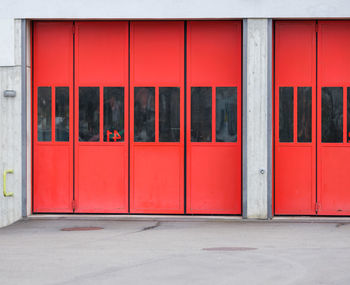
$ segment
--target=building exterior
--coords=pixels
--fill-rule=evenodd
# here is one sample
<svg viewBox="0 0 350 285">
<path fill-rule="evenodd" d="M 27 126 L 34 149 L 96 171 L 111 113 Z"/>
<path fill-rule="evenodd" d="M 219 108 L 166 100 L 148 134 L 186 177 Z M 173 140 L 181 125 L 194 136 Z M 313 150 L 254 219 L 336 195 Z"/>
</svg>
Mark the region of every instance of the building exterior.
<svg viewBox="0 0 350 285">
<path fill-rule="evenodd" d="M 0 226 L 4 226 L 29 215 L 43 213 L 183 214 L 236 215 L 246 218 L 268 219 L 276 215 L 327 215 L 345 216 L 350 214 L 349 174 L 350 136 L 350 74 L 348 70 L 350 58 L 347 48 L 350 42 L 349 1 L 284 0 L 278 1 L 211 0 L 165 1 L 134 0 L 124 1 L 41 1 L 3 1 L 0 16 L 0 159 L 3 194 L 0 198 Z"/>
</svg>

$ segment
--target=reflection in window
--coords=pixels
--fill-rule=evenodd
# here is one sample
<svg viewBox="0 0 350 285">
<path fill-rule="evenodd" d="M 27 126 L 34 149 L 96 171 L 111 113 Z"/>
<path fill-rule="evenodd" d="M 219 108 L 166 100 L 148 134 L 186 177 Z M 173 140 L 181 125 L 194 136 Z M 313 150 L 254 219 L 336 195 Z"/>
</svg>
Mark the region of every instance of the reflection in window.
<svg viewBox="0 0 350 285">
<path fill-rule="evenodd" d="M 67 87 L 56 87 L 55 90 L 55 140 L 58 141 L 69 141 L 69 88 Z"/>
<path fill-rule="evenodd" d="M 293 112 L 294 108 L 293 101 L 294 96 L 293 95 L 293 87 L 280 87 L 279 90 L 279 141 L 282 142 L 293 142 L 293 126 L 294 128 Z"/>
<path fill-rule="evenodd" d="M 104 104 L 104 109 L 103 113 L 104 121 L 104 141 L 116 142 L 120 141 L 124 141 L 124 87 L 104 87 L 104 92 L 103 96 Z"/>
<path fill-rule="evenodd" d="M 52 126 L 51 111 L 51 87 L 38 87 L 38 93 L 37 98 L 38 100 L 37 107 L 38 105 L 37 128 L 38 141 L 51 141 L 51 130 Z"/>
<path fill-rule="evenodd" d="M 159 90 L 159 142 L 178 142 L 180 139 L 180 88 L 176 87 L 160 87 Z"/>
<path fill-rule="evenodd" d="M 211 142 L 212 138 L 212 87 L 192 87 L 191 90 L 191 142 Z"/>
<path fill-rule="evenodd" d="M 134 142 L 155 142 L 155 87 L 135 87 L 134 92 Z"/>
<path fill-rule="evenodd" d="M 298 142 L 311 142 L 312 126 L 312 96 L 311 87 L 298 87 L 297 92 L 297 126 L 298 130 L 297 135 Z"/>
<path fill-rule="evenodd" d="M 237 87 L 217 87 L 216 90 L 216 142 L 237 142 Z"/>
<path fill-rule="evenodd" d="M 322 142 L 343 142 L 343 91 L 342 87 L 322 87 L 322 122 Z"/>
<path fill-rule="evenodd" d="M 99 141 L 99 87 L 79 87 L 79 141 Z"/>
</svg>

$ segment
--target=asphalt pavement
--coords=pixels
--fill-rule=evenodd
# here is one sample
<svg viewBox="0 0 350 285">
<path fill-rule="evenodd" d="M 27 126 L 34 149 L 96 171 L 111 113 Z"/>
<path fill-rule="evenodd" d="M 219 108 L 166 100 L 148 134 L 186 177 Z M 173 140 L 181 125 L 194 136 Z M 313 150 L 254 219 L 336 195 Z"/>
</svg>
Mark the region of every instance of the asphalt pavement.
<svg viewBox="0 0 350 285">
<path fill-rule="evenodd" d="M 54 217 L 46 218 L 41 216 L 20 221 L 10 226 L 0 229 L 0 284 L 58 284 L 181 284 L 280 284 L 350 284 L 350 219 L 330 219 L 326 220 L 308 219 L 290 219 L 267 221 L 246 221 L 239 219 L 200 219 L 143 218 L 127 219 L 104 217 Z"/>
</svg>

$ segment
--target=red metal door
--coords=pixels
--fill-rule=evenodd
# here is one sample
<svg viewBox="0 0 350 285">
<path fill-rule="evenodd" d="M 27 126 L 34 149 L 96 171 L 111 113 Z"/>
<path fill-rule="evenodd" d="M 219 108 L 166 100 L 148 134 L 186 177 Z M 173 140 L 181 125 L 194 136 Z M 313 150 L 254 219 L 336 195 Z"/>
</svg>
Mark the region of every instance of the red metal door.
<svg viewBox="0 0 350 285">
<path fill-rule="evenodd" d="M 130 195 L 130 213 L 184 213 L 184 207 L 184 110 L 184 21 L 135 21 L 131 23 L 130 40 L 131 44 L 130 51 Z"/>
<path fill-rule="evenodd" d="M 187 132 L 186 136 L 187 150 L 187 213 L 196 214 L 241 214 L 241 208 L 241 21 L 189 21 L 187 32 Z"/>
<path fill-rule="evenodd" d="M 128 22 L 124 21 L 102 22 L 82 22 L 75 22 L 75 136 L 75 190 L 76 212 L 83 213 L 124 213 L 128 211 L 128 67 Z"/>
<path fill-rule="evenodd" d="M 350 88 L 350 55 L 349 51 L 350 41 L 350 21 L 318 21 L 318 75 L 317 84 L 318 92 L 317 113 L 318 119 L 317 126 L 318 130 L 317 139 L 318 144 L 317 163 L 317 186 L 318 214 L 323 215 L 350 215 L 350 182 L 349 178 L 350 168 Z"/>
<path fill-rule="evenodd" d="M 295 214 L 310 215 L 315 214 L 316 190 L 316 21 L 276 21 L 275 26 L 275 214 Z"/>
<path fill-rule="evenodd" d="M 73 64 L 73 22 L 35 22 L 33 32 L 34 45 L 33 50 L 33 64 L 34 68 L 33 85 L 33 189 L 33 212 L 72 212 L 73 186 Z"/>
</svg>

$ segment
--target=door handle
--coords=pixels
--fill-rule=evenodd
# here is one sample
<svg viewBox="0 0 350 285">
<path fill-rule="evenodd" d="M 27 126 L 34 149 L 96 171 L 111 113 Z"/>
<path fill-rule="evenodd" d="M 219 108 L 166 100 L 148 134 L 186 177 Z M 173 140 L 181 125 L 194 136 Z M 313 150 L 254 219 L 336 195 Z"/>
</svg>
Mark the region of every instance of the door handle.
<svg viewBox="0 0 350 285">
<path fill-rule="evenodd" d="M 13 173 L 15 171 L 11 170 L 5 170 L 3 174 L 3 193 L 4 197 L 10 197 L 14 195 L 14 193 L 12 192 L 7 192 L 6 187 L 6 178 L 7 174 Z"/>
</svg>

